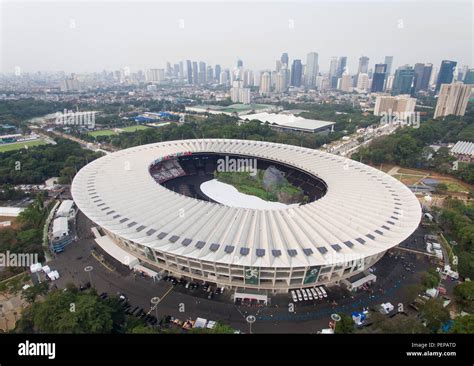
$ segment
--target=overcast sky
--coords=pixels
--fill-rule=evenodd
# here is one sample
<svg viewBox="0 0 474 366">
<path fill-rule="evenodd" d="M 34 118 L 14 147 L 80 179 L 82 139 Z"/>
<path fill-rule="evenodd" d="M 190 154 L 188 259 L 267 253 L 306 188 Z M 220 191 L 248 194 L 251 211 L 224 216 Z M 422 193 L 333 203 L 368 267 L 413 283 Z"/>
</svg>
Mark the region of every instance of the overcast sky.
<svg viewBox="0 0 474 366">
<path fill-rule="evenodd" d="M 172 2 L 158 1 L 102 1 L 98 3 L 70 1 L 53 2 L 49 1 L 19 2 L 1 0 L 0 71 L 12 73 L 17 65 L 24 71 L 48 71 L 85 72 L 117 69 L 128 66 L 131 71 L 155 67 L 164 68 L 167 60 L 173 63 L 187 59 L 204 61 L 213 65 L 218 63 L 225 67 L 233 67 L 239 57 L 244 61 L 244 66 L 256 70 L 274 67 L 282 52 L 288 52 L 290 59 L 301 58 L 305 64 L 307 52 L 318 51 L 320 70 L 327 72 L 331 56 L 348 55 L 348 68 L 351 73 L 356 71 L 358 59 L 362 54 L 370 57 L 370 67 L 388 55 L 394 55 L 394 66 L 419 62 L 431 62 L 437 67 L 442 59 L 458 60 L 458 66 L 473 65 L 473 10 L 471 1 L 421 1 L 416 3 L 405 1 L 261 1 L 257 2 L 241 1 L 176 1 Z"/>
</svg>

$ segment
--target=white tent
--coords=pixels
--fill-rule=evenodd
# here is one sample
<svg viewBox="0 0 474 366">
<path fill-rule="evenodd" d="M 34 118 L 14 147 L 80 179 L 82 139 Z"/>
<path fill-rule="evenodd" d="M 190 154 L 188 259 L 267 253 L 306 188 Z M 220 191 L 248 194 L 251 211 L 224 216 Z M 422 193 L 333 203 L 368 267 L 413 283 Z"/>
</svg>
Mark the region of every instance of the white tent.
<svg viewBox="0 0 474 366">
<path fill-rule="evenodd" d="M 47 274 L 51 272 L 51 270 L 49 266 L 47 265 L 46 265 L 42 267 L 43 272 L 45 272 Z"/>
<path fill-rule="evenodd" d="M 193 328 L 204 328 L 206 327 L 207 319 L 197 317 L 195 322 Z"/>
<path fill-rule="evenodd" d="M 35 263 L 31 265 L 30 264 L 30 269 L 31 273 L 35 273 L 41 271 L 42 267 L 42 264 L 40 263 Z"/>
</svg>

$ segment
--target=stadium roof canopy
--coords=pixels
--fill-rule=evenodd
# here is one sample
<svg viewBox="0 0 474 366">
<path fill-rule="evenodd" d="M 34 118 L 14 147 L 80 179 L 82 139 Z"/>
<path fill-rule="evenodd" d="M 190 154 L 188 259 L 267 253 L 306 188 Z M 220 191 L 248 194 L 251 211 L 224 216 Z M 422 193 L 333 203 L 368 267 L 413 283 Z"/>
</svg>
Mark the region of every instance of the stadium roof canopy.
<svg viewBox="0 0 474 366">
<path fill-rule="evenodd" d="M 123 238 L 160 251 L 195 259 L 226 264 L 266 267 L 287 267 L 320 265 L 352 260 L 381 253 L 405 240 L 417 227 L 421 218 L 420 204 L 411 191 L 396 179 L 380 171 L 355 161 L 320 151 L 294 146 L 257 141 L 213 139 L 171 141 L 145 145 L 119 151 L 97 159 L 80 170 L 72 183 L 72 195 L 79 209 L 96 224 Z M 158 184 L 149 173 L 150 165 L 163 157 L 197 152 L 241 155 L 269 159 L 307 171 L 325 181 L 328 187 L 327 192 L 321 199 L 298 207 L 274 210 L 260 210 L 231 207 L 192 198 L 176 193 Z"/>
</svg>

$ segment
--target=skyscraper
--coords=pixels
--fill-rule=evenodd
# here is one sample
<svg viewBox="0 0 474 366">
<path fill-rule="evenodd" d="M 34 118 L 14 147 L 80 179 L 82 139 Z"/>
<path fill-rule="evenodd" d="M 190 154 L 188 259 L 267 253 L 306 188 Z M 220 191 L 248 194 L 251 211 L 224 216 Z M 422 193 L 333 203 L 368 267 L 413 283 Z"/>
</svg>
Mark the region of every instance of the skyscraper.
<svg viewBox="0 0 474 366">
<path fill-rule="evenodd" d="M 438 79 L 437 79 L 435 91 L 437 92 L 440 90 L 441 84 L 447 84 L 451 83 L 453 79 L 453 75 L 455 71 L 457 63 L 456 61 L 444 60 L 443 60 L 440 67 L 438 75 Z"/>
<path fill-rule="evenodd" d="M 441 84 L 438 98 L 434 114 L 434 118 L 443 117 L 448 115 L 452 115 L 463 116 L 465 113 L 470 95 L 472 91 L 473 86 L 469 84 L 464 84 L 461 82 L 454 82 L 456 83 Z"/>
<path fill-rule="evenodd" d="M 295 59 L 292 64 L 291 71 L 291 86 L 299 87 L 301 86 L 302 72 L 302 65 L 301 60 L 297 59 Z"/>
<path fill-rule="evenodd" d="M 200 84 L 205 84 L 206 82 L 206 63 L 201 61 L 202 62 L 199 62 L 198 82 Z"/>
<path fill-rule="evenodd" d="M 283 53 L 281 57 L 281 63 L 287 66 L 288 68 L 289 64 L 289 60 L 288 53 Z"/>
<path fill-rule="evenodd" d="M 347 58 L 346 56 L 342 56 L 338 58 L 337 71 L 337 77 L 340 78 L 346 70 L 347 62 Z"/>
<path fill-rule="evenodd" d="M 237 62 L 237 66 L 238 68 L 242 68 L 243 66 L 243 61 L 240 59 L 238 59 Z"/>
<path fill-rule="evenodd" d="M 415 76 L 414 81 L 414 91 L 417 92 L 421 91 L 425 91 L 429 89 L 429 83 L 432 70 L 432 64 L 430 64 L 416 63 L 414 67 L 414 72 Z"/>
<path fill-rule="evenodd" d="M 373 76 L 371 90 L 373 92 L 382 92 L 384 89 L 384 84 L 386 75 L 387 65 L 385 64 L 376 64 Z"/>
<path fill-rule="evenodd" d="M 314 52 L 312 52 L 307 55 L 306 74 L 306 85 L 310 87 L 315 87 L 316 85 L 316 78 L 318 74 L 319 70 L 318 59 L 318 53 Z"/>
<path fill-rule="evenodd" d="M 474 84 L 474 69 L 469 69 L 466 74 L 464 78 L 464 83 L 467 84 Z"/>
<path fill-rule="evenodd" d="M 199 83 L 198 72 L 198 63 L 195 61 L 193 61 L 192 66 L 192 72 L 193 80 L 193 84 L 197 85 Z"/>
<path fill-rule="evenodd" d="M 349 73 L 345 72 L 342 76 L 341 78 L 340 85 L 340 90 L 346 92 L 351 92 L 353 83 L 352 77 Z"/>
<path fill-rule="evenodd" d="M 221 67 L 218 63 L 216 66 L 215 64 L 215 78 L 219 83 L 221 72 Z"/>
<path fill-rule="evenodd" d="M 366 74 L 368 73 L 369 57 L 363 56 L 362 55 L 359 59 L 359 62 L 357 74 L 363 73 Z"/>
<path fill-rule="evenodd" d="M 187 80 L 188 84 L 192 84 L 193 82 L 193 80 L 192 75 L 193 77 L 192 70 L 192 64 L 190 60 L 186 60 L 186 64 Z"/>
<path fill-rule="evenodd" d="M 271 81 L 270 74 L 269 72 L 265 72 L 261 75 L 260 88 L 260 94 L 262 95 L 266 95 L 270 93 L 271 87 Z"/>
<path fill-rule="evenodd" d="M 399 67 L 396 71 L 391 92 L 392 95 L 408 94 L 412 95 L 412 89 L 414 77 L 414 71 L 412 67 L 408 65 Z"/>
<path fill-rule="evenodd" d="M 384 62 L 387 66 L 386 72 L 386 76 L 390 75 L 391 73 L 393 61 L 393 56 L 385 56 L 385 58 Z"/>
<path fill-rule="evenodd" d="M 337 76 L 338 66 L 338 58 L 336 57 L 332 57 L 331 60 L 329 70 L 329 79 L 330 87 L 332 88 L 336 88 L 337 86 L 338 74 Z"/>
</svg>

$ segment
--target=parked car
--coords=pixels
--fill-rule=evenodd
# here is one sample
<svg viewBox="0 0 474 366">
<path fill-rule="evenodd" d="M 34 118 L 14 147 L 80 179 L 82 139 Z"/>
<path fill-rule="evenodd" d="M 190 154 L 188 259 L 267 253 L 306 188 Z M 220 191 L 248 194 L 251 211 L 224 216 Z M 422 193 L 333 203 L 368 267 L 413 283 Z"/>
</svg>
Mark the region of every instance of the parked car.
<svg viewBox="0 0 474 366">
<path fill-rule="evenodd" d="M 297 296 L 299 301 L 303 301 L 303 298 L 300 290 L 298 288 L 296 291 Z"/>
<path fill-rule="evenodd" d="M 311 291 L 309 289 L 305 289 L 306 293 L 307 293 L 308 299 L 312 301 L 313 299 L 313 297 Z"/>
<path fill-rule="evenodd" d="M 307 301 L 308 299 L 308 297 L 305 290 L 303 289 L 301 289 L 301 292 L 304 300 Z"/>
<path fill-rule="evenodd" d="M 294 290 L 291 290 L 290 292 L 293 302 L 298 302 L 298 299 L 296 294 Z"/>
<path fill-rule="evenodd" d="M 320 298 L 320 297 L 314 288 L 311 288 L 310 290 L 313 295 L 314 299 L 316 300 Z"/>
</svg>

